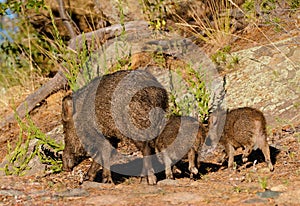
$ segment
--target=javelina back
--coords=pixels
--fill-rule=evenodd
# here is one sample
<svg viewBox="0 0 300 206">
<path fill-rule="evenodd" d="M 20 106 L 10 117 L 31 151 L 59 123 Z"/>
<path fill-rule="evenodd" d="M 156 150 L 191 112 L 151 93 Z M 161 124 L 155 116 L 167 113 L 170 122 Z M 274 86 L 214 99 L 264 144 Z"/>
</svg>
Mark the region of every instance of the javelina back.
<svg viewBox="0 0 300 206">
<path fill-rule="evenodd" d="M 150 158 L 151 152 L 149 144 L 153 137 L 157 136 L 163 120 L 163 115 L 157 108 L 166 111 L 168 103 L 168 98 L 166 90 L 160 84 L 150 73 L 139 70 L 133 71 L 120 71 L 110 74 L 102 76 L 102 78 L 94 81 L 98 81 L 96 86 L 89 86 L 96 88 L 93 105 L 86 105 L 82 100 L 78 101 L 78 105 L 74 103 L 73 108 L 73 118 L 76 116 L 79 122 L 76 127 L 84 135 L 80 137 L 81 142 L 84 142 L 85 147 L 92 147 L 95 154 L 90 154 L 93 158 L 96 154 L 99 161 L 94 160 L 85 178 L 93 181 L 100 167 L 99 160 L 103 167 L 102 182 L 112 182 L 110 168 L 110 160 L 113 147 L 107 146 L 100 141 L 98 150 L 93 140 L 84 141 L 93 138 L 97 141 L 95 134 L 91 135 L 94 129 L 99 130 L 104 137 L 113 145 L 119 140 L 127 140 L 134 143 L 144 156 L 142 176 L 147 176 L 149 184 L 156 184 L 156 179 Z M 66 133 L 65 138 L 66 147 L 63 154 L 63 168 L 70 171 L 80 160 L 75 159 L 86 154 L 81 150 L 82 146 L 78 140 L 78 134 L 73 131 L 66 131 L 75 129 L 74 122 L 70 121 L 64 123 Z M 78 99 L 84 99 L 89 98 L 89 89 L 84 88 L 77 92 Z M 63 114 L 71 114 L 64 111 L 72 111 L 68 108 L 64 108 L 64 106 L 71 106 L 71 103 L 67 103 L 70 99 L 65 97 L 63 104 Z M 92 115 L 89 110 L 93 110 L 94 109 L 95 119 L 85 116 Z M 81 110 L 88 115 L 80 115 L 84 120 L 81 120 L 78 114 Z M 89 128 L 81 128 L 84 123 Z M 90 127 L 95 124 L 97 128 Z M 87 124 L 85 120 L 91 121 Z M 81 152 L 81 154 L 76 154 L 76 152 Z"/>
<path fill-rule="evenodd" d="M 181 159 L 187 154 L 188 156 L 190 176 L 192 178 L 194 174 L 198 174 L 198 170 L 195 163 L 196 158 L 195 157 L 197 152 L 199 148 L 204 142 L 206 133 L 205 129 L 201 123 L 196 119 L 191 117 L 183 116 L 171 116 L 168 121 L 164 129 L 160 135 L 155 139 L 155 147 L 156 153 L 161 162 L 165 163 L 165 173 L 167 179 L 173 179 L 173 174 L 171 168 L 172 163 L 175 163 Z M 198 168 L 200 165 L 198 162 Z"/>
<path fill-rule="evenodd" d="M 256 109 L 248 107 L 243 108 L 233 109 L 227 113 L 226 120 L 223 133 L 220 139 L 220 143 L 225 146 L 225 150 L 228 157 L 228 167 L 231 168 L 233 167 L 234 157 L 234 152 L 236 148 L 243 147 L 244 151 L 242 157 L 243 162 L 248 162 L 248 157 L 252 150 L 257 148 L 261 149 L 264 155 L 267 164 L 271 172 L 274 169 L 270 158 L 270 151 L 269 146 L 267 142 L 266 123 L 265 117 L 262 112 Z"/>
</svg>

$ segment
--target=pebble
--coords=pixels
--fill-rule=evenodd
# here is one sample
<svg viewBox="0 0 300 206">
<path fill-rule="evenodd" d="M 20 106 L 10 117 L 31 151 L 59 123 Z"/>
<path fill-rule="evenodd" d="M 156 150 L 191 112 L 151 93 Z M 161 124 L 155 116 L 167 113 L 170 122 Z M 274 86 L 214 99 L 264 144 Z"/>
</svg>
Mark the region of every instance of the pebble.
<svg viewBox="0 0 300 206">
<path fill-rule="evenodd" d="M 274 191 L 268 190 L 267 190 L 263 192 L 258 192 L 256 193 L 259 197 L 264 198 L 275 198 L 279 196 L 280 193 L 281 195 L 281 192 Z"/>
<path fill-rule="evenodd" d="M 76 189 L 67 190 L 56 194 L 55 196 L 64 197 L 78 197 L 89 196 L 89 193 L 84 189 L 78 188 L 74 188 Z"/>
<path fill-rule="evenodd" d="M 275 186 L 270 189 L 271 191 L 282 192 L 287 191 L 287 187 L 281 184 L 276 186 Z"/>
<path fill-rule="evenodd" d="M 165 185 L 174 186 L 178 186 L 179 184 L 177 180 L 169 179 L 165 179 L 160 181 L 156 184 L 159 185 Z"/>
<path fill-rule="evenodd" d="M 251 198 L 253 199 L 248 199 L 242 202 L 244 203 L 251 204 L 261 203 L 265 203 L 269 202 L 265 199 L 255 198 Z"/>
<path fill-rule="evenodd" d="M 20 196 L 24 195 L 24 193 L 20 191 L 11 189 L 7 189 L 9 190 L 0 190 L 0 197 L 1 195 L 6 196 Z"/>
</svg>

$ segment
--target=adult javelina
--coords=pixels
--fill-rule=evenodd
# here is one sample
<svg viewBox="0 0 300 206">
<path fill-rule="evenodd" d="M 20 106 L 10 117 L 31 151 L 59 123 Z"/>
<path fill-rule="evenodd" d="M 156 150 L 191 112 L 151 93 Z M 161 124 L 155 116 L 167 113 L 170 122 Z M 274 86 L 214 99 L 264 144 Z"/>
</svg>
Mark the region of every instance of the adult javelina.
<svg viewBox="0 0 300 206">
<path fill-rule="evenodd" d="M 267 142 L 266 123 L 265 117 L 262 112 L 256 109 L 248 107 L 244 107 L 242 108 L 238 108 L 227 112 L 223 133 L 220 139 L 220 144 L 224 146 L 226 154 L 228 157 L 228 167 L 231 168 L 233 167 L 234 157 L 234 152 L 236 148 L 243 147 L 244 149 L 242 157 L 243 162 L 248 162 L 248 157 L 252 150 L 257 148 L 261 149 L 264 155 L 267 164 L 271 172 L 274 169 L 270 158 L 270 151 L 269 146 Z M 213 122 L 209 121 L 213 128 L 216 124 L 216 122 L 212 123 Z M 211 119 L 216 119 L 213 113 Z"/>
<path fill-rule="evenodd" d="M 100 161 L 103 167 L 102 182 L 112 182 L 110 168 L 110 159 L 113 148 L 109 147 L 114 144 L 116 140 L 132 141 L 144 156 L 142 176 L 147 176 L 149 184 L 156 184 L 156 179 L 150 158 L 151 152 L 149 143 L 152 138 L 158 135 L 162 123 L 164 112 L 157 112 L 156 108 L 160 108 L 165 112 L 168 104 L 168 99 L 167 92 L 151 74 L 147 72 L 139 70 L 133 71 L 120 71 L 110 74 L 102 76 L 102 78 L 97 79 L 92 82 L 90 88 L 96 88 L 95 97 L 89 97 L 89 89 L 78 90 L 79 96 L 82 100 L 78 101 L 81 107 L 74 103 L 72 117 L 79 119 L 75 121 L 77 133 L 73 131 L 75 129 L 73 120 L 64 123 L 65 131 L 65 141 L 66 145 L 63 155 L 63 169 L 70 170 L 80 162 L 86 154 L 79 140 L 85 144 L 85 147 L 93 147 L 91 156 L 95 158 L 85 178 L 93 181 L 100 167 Z M 95 128 L 90 126 L 94 124 L 101 133 L 111 144 L 108 146 L 98 139 L 95 134 L 91 135 Z M 64 108 L 64 106 L 72 106 L 69 98 L 65 98 L 63 104 L 63 114 L 70 115 L 71 109 L 68 107 Z M 83 103 L 83 99 L 89 99 L 93 99 L 93 105 L 89 105 L 90 101 Z M 78 131 L 84 131 L 82 137 L 78 138 Z M 94 109 L 94 120 L 89 110 Z M 80 114 L 80 110 L 87 113 L 87 115 Z M 99 144 L 99 148 L 92 144 Z M 96 81 L 96 87 L 92 84 Z M 82 96 L 86 91 L 87 95 Z M 76 121 L 80 122 L 76 126 Z M 99 161 L 94 161 L 97 157 Z M 72 119 L 68 118 L 63 117 L 63 119 Z M 79 118 L 80 115 L 84 119 Z M 91 136 L 95 141 L 91 140 Z"/>
<path fill-rule="evenodd" d="M 155 147 L 156 153 L 162 163 L 163 162 L 165 165 L 165 173 L 167 179 L 173 179 L 173 173 L 172 175 L 171 165 L 177 161 L 181 160 L 187 153 L 188 157 L 189 165 L 188 170 L 189 168 L 191 179 L 193 176 L 193 174 L 198 174 L 198 170 L 195 163 L 196 158 L 196 153 L 205 140 L 206 132 L 204 126 L 196 119 L 191 117 L 183 116 L 171 116 L 168 121 L 164 129 L 160 135 L 155 139 Z M 200 165 L 198 162 L 198 168 Z"/>
</svg>

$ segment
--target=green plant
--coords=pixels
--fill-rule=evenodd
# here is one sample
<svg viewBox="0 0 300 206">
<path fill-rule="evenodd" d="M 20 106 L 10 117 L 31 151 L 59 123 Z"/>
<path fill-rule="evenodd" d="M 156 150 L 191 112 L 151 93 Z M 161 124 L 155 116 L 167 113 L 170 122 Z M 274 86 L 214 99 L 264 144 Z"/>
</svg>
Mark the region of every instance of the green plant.
<svg viewBox="0 0 300 206">
<path fill-rule="evenodd" d="M 293 161 L 295 159 L 296 153 L 292 151 L 293 152 L 289 152 L 288 155 L 290 160 Z"/>
<path fill-rule="evenodd" d="M 231 54 L 231 47 L 228 45 L 220 49 L 215 53 L 211 56 L 212 61 L 219 66 L 220 66 L 223 68 L 231 69 L 239 63 L 239 57 Z"/>
<path fill-rule="evenodd" d="M 166 17 L 167 13 L 166 12 L 168 4 L 169 3 L 165 0 L 139 0 L 140 4 L 142 5 L 143 11 L 144 14 L 150 23 L 150 25 L 151 27 L 157 30 L 161 30 L 165 28 L 166 24 Z"/>
<path fill-rule="evenodd" d="M 52 155 L 46 155 L 45 152 L 53 151 L 56 154 L 64 149 L 64 145 L 61 143 L 57 143 L 55 140 L 48 137 L 36 127 L 32 120 L 30 118 L 28 114 L 26 116 L 26 121 L 22 121 L 16 114 L 16 116 L 20 129 L 18 140 L 13 150 L 12 146 L 8 141 L 8 153 L 6 157 L 8 161 L 6 165 L 0 169 L 4 170 L 6 175 L 24 175 L 27 170 L 31 169 L 28 164 L 34 157 L 38 156 L 41 163 L 48 165 L 48 170 L 51 172 L 60 172 L 62 167 L 62 162 L 58 156 Z M 34 143 L 34 146 L 31 144 Z"/>
<path fill-rule="evenodd" d="M 180 76 L 180 84 L 185 84 L 186 88 L 186 93 L 182 98 L 173 87 L 171 87 L 170 102 L 171 107 L 170 108 L 171 113 L 177 115 L 193 115 L 191 114 L 196 108 L 196 113 L 198 116 L 199 120 L 203 122 L 207 120 L 208 114 L 209 93 L 206 88 L 206 85 L 204 81 L 205 77 L 205 74 L 201 74 L 197 71 L 190 65 L 188 65 L 184 68 L 176 69 L 176 73 Z M 176 84 L 176 82 L 171 82 L 171 85 Z"/>
<path fill-rule="evenodd" d="M 238 186 L 234 186 L 234 191 L 237 193 L 239 193 L 243 190 Z"/>
<path fill-rule="evenodd" d="M 263 177 L 258 177 L 258 181 L 259 183 L 261 188 L 265 190 L 266 188 L 267 190 L 268 183 L 267 182 L 267 178 L 265 177 L 261 178 Z"/>
<path fill-rule="evenodd" d="M 293 10 L 297 10 L 300 6 L 300 0 L 289 0 L 288 2 L 290 6 L 291 9 Z"/>
<path fill-rule="evenodd" d="M 276 7 L 277 0 L 264 0 L 260 1 L 250 0 L 246 0 L 244 4 L 242 6 L 245 12 L 247 17 L 256 17 L 254 16 L 258 13 L 269 13 L 273 11 Z M 249 15 L 250 14 L 252 15 Z"/>
</svg>

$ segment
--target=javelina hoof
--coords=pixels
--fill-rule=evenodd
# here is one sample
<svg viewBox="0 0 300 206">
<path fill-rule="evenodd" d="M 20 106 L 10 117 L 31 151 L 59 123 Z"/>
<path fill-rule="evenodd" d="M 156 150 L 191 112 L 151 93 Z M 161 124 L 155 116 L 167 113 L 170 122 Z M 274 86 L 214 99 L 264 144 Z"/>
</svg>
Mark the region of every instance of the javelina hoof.
<svg viewBox="0 0 300 206">
<path fill-rule="evenodd" d="M 103 177 L 102 179 L 102 183 L 105 183 L 114 184 L 112 178 L 110 177 Z"/>
<path fill-rule="evenodd" d="M 190 169 L 189 167 L 190 174 L 190 178 L 193 178 L 193 175 L 197 175 L 198 173 L 198 169 L 195 167 L 191 167 Z"/>
<path fill-rule="evenodd" d="M 165 171 L 166 179 L 174 179 L 172 170 L 169 168 L 168 167 Z"/>
<path fill-rule="evenodd" d="M 142 176 L 141 175 L 140 179 L 139 183 L 141 184 L 156 185 L 157 183 L 157 179 L 155 175 L 153 174 L 154 175 Z"/>
<path fill-rule="evenodd" d="M 157 179 L 155 175 L 153 173 L 152 175 L 148 175 L 147 180 L 149 185 L 156 185 L 157 183 Z"/>
<path fill-rule="evenodd" d="M 274 171 L 274 168 L 271 162 L 269 162 L 268 165 L 268 167 L 271 172 Z"/>
<path fill-rule="evenodd" d="M 89 176 L 88 174 L 85 174 L 83 178 L 83 181 L 94 181 L 94 178 Z"/>
<path fill-rule="evenodd" d="M 245 157 L 242 159 L 243 163 L 246 163 L 248 160 L 249 159 Z"/>
</svg>

